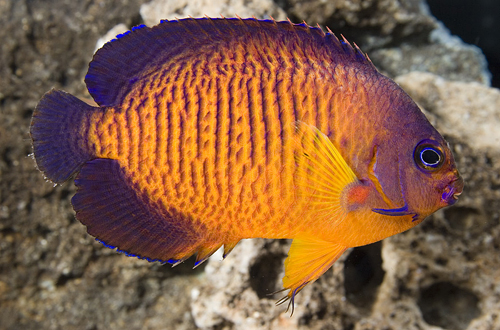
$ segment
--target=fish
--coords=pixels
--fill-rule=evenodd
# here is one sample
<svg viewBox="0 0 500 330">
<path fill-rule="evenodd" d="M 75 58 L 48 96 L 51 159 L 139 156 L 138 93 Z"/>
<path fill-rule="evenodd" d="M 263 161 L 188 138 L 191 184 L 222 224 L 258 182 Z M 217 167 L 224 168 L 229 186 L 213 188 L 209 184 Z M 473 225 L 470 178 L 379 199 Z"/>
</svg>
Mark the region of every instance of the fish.
<svg viewBox="0 0 500 330">
<path fill-rule="evenodd" d="M 95 53 L 85 78 L 87 88 L 97 105 L 93 106 L 66 92 L 53 89 L 43 96 L 33 112 L 30 133 L 37 168 L 53 183 L 61 184 L 73 178 L 77 189 L 71 201 L 77 218 L 100 243 L 126 255 L 175 265 L 196 254 L 195 268 L 222 247 L 225 259 L 240 240 L 250 238 L 293 239 L 284 265 L 283 290 L 289 291 L 278 303 L 288 302 L 293 311 L 295 297 L 306 285 L 315 281 L 349 248 L 370 244 L 412 228 L 437 210 L 455 204 L 464 186 L 448 143 L 429 122 L 414 101 L 393 81 L 379 72 L 365 53 L 342 37 L 338 38 L 328 29 L 272 19 L 205 17 L 162 21 L 154 27 L 140 25 L 110 41 Z"/>
</svg>

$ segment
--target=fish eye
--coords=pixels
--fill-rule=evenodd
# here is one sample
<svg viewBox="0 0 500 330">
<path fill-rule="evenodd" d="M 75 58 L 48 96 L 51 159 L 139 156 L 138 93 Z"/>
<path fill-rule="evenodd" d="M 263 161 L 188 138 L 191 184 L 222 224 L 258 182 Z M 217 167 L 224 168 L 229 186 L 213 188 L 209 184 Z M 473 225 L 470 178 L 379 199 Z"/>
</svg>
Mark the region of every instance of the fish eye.
<svg viewBox="0 0 500 330">
<path fill-rule="evenodd" d="M 428 171 L 434 171 L 440 168 L 444 162 L 444 154 L 441 149 L 437 144 L 437 143 L 431 140 L 424 140 L 419 143 L 415 149 L 414 154 L 414 159 L 416 164 L 422 169 Z"/>
</svg>

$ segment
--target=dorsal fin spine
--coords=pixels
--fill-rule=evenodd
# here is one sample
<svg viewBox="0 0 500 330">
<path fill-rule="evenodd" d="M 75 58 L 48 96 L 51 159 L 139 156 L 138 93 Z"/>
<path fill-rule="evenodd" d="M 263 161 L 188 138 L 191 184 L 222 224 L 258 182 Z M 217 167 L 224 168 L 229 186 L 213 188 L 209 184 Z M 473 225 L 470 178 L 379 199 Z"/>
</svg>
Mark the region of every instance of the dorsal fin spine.
<svg viewBox="0 0 500 330">
<path fill-rule="evenodd" d="M 188 18 L 173 21 L 162 20 L 160 24 L 151 28 L 144 25 L 140 25 L 127 32 L 120 35 L 95 53 L 85 80 L 88 88 L 97 103 L 102 106 L 115 106 L 119 105 L 134 83 L 147 73 L 159 69 L 172 58 L 187 51 L 197 51 L 218 42 L 230 43 L 237 38 L 244 38 L 245 42 L 258 41 L 262 37 L 251 38 L 259 30 L 271 46 L 276 34 L 275 41 L 279 43 L 288 42 L 299 45 L 293 50 L 307 55 L 303 60 L 314 62 L 314 58 L 310 58 L 310 54 L 331 56 L 331 61 L 336 64 L 342 61 L 347 61 L 367 64 L 368 67 L 373 68 L 371 61 L 361 52 L 351 46 L 344 37 L 341 42 L 327 28 L 327 34 L 319 27 L 308 26 L 305 22 L 294 24 L 290 21 L 258 20 L 254 18 Z M 293 33 L 297 35 L 296 41 L 278 36 Z M 325 49 L 319 53 L 317 49 Z"/>
</svg>

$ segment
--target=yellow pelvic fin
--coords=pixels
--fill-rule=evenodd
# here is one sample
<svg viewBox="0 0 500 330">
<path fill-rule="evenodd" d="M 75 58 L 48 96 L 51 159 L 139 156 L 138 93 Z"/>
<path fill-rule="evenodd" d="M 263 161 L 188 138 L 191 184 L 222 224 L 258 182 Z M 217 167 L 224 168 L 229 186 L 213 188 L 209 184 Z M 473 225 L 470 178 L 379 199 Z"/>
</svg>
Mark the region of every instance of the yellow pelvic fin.
<svg viewBox="0 0 500 330">
<path fill-rule="evenodd" d="M 301 147 L 298 150 L 295 156 L 297 167 L 298 183 L 306 189 L 309 198 L 316 211 L 326 212 L 329 218 L 340 220 L 345 216 L 345 210 L 342 209 L 341 200 L 342 192 L 346 186 L 358 182 L 357 177 L 329 138 L 315 127 L 299 121 L 294 123 L 296 128 L 295 132 L 297 141 Z"/>
<path fill-rule="evenodd" d="M 285 275 L 282 280 L 283 284 L 285 290 L 289 290 L 287 296 L 277 302 L 282 303 L 290 299 L 293 313 L 293 303 L 295 295 L 309 283 L 313 282 L 329 269 L 336 260 L 337 260 L 348 247 L 335 243 L 317 239 L 308 235 L 307 237 L 298 237 L 293 240 L 287 259 L 285 261 Z"/>
</svg>

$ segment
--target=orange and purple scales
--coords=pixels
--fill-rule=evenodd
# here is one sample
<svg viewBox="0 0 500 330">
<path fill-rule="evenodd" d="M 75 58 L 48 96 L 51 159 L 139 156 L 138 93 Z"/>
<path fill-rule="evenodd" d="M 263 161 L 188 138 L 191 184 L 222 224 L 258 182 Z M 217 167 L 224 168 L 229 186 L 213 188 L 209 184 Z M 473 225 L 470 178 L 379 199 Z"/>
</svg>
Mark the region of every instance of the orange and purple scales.
<svg viewBox="0 0 500 330">
<path fill-rule="evenodd" d="M 430 124 L 410 97 L 390 79 L 380 74 L 359 49 L 318 28 L 272 20 L 203 18 L 163 22 L 152 28 L 141 26 L 108 43 L 95 54 L 86 77 L 86 84 L 98 107 L 93 107 L 62 91 L 51 90 L 40 101 L 33 114 L 31 133 L 37 166 L 49 180 L 60 184 L 76 174 L 77 192 L 72 201 L 77 217 L 99 241 L 126 254 L 148 259 L 176 263 L 196 254 L 196 264 L 202 262 L 223 245 L 225 257 L 241 239 L 260 237 L 294 239 L 285 266 L 284 286 L 292 300 L 297 292 L 324 273 L 347 248 L 368 244 L 409 229 L 440 208 L 453 204 L 462 191 L 463 183 L 446 142 Z"/>
</svg>

